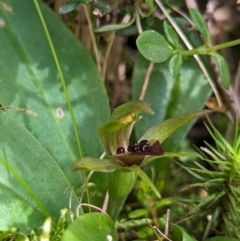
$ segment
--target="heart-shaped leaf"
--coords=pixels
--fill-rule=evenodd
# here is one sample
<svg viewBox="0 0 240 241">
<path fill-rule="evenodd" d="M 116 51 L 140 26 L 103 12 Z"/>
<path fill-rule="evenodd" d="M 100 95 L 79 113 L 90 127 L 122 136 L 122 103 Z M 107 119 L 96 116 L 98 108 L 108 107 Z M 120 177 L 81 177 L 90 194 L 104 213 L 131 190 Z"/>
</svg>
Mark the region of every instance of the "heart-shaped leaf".
<svg viewBox="0 0 240 241">
<path fill-rule="evenodd" d="M 75 220 L 67 229 L 64 233 L 62 239 L 60 240 L 65 241 L 90 241 L 97 240 L 116 241 L 118 240 L 113 221 L 111 219 L 108 215 L 101 213 L 89 213 L 82 215 Z"/>
<path fill-rule="evenodd" d="M 146 59 L 155 63 L 161 63 L 165 61 L 170 58 L 173 53 L 173 51 L 171 47 L 162 35 L 155 31 L 151 30 L 147 30 L 140 34 L 136 42 L 138 49 L 140 52 Z"/>
</svg>

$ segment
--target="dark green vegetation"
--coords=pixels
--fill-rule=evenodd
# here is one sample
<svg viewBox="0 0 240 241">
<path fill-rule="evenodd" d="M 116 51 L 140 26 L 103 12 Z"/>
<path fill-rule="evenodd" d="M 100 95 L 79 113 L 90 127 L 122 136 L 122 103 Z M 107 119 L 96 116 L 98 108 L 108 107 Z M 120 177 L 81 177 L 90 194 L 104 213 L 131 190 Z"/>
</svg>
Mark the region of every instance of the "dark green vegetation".
<svg viewBox="0 0 240 241">
<path fill-rule="evenodd" d="M 215 96 L 216 103 L 212 109 L 224 112 L 224 105 L 217 87 L 221 87 L 223 92 L 235 98 L 231 83 L 234 70 L 217 51 L 240 44 L 240 39 L 209 47 L 212 36 L 202 15 L 197 9 L 187 8 L 182 1 L 175 1 L 178 10 L 184 10 L 189 19 L 166 1 L 103 1 L 71 0 L 65 4 L 59 0 L 53 1 L 23 0 L 0 0 L 0 7 L 0 203 L 0 241 L 17 240 L 61 240 L 66 241 L 89 240 L 162 240 L 167 237 L 171 240 L 185 240 L 234 241 L 240 238 L 239 188 L 240 182 L 239 158 L 240 142 L 237 122 L 234 126 L 230 120 L 237 119 L 236 106 L 230 105 L 227 115 L 214 113 L 203 109 L 210 96 Z M 204 137 L 212 136 L 211 144 L 204 144 L 204 148 L 193 149 L 192 142 L 203 145 Z M 198 117 L 204 135 L 195 128 L 190 131 L 190 141 L 186 136 Z M 228 127 L 230 131 L 229 143 L 221 133 Z M 216 60 L 214 72 L 210 61 Z M 207 127 L 202 125 L 203 120 L 207 121 Z"/>
</svg>

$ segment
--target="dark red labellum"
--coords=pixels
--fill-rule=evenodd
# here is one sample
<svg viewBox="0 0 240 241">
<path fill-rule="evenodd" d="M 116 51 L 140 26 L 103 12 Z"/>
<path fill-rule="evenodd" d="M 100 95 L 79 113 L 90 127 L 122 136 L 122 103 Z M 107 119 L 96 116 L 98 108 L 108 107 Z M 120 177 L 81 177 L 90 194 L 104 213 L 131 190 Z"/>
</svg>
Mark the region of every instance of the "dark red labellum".
<svg viewBox="0 0 240 241">
<path fill-rule="evenodd" d="M 125 165 L 128 166 L 136 165 L 140 165 L 146 156 L 160 156 L 164 154 L 164 152 L 160 145 L 159 141 L 155 141 L 151 146 L 149 143 L 149 147 L 145 142 L 144 144 L 146 145 L 142 145 L 142 149 L 141 151 L 126 153 L 122 155 L 116 155 L 115 158 L 117 159 Z"/>
</svg>

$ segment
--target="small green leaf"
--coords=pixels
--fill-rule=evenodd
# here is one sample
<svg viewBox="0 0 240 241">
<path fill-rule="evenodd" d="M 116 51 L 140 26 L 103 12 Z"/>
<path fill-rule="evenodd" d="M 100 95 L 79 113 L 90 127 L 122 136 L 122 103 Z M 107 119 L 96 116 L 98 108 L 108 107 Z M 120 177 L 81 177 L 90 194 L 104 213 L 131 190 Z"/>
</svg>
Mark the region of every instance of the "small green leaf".
<svg viewBox="0 0 240 241">
<path fill-rule="evenodd" d="M 217 54 L 211 54 L 215 59 L 217 63 L 220 77 L 222 82 L 222 86 L 223 85 L 225 89 L 229 89 L 230 81 L 231 79 L 228 66 L 226 61 L 221 55 Z"/>
<path fill-rule="evenodd" d="M 181 69 L 183 62 L 182 56 L 178 53 L 175 53 L 171 58 L 169 62 L 169 71 L 172 77 L 175 78 L 179 73 Z"/>
<path fill-rule="evenodd" d="M 72 11 L 78 7 L 79 5 L 83 4 L 87 4 L 90 2 L 87 0 L 71 0 L 69 1 L 65 4 L 60 7 L 58 11 L 59 14 L 66 14 Z"/>
<path fill-rule="evenodd" d="M 130 212 L 128 215 L 130 219 L 139 218 L 146 217 L 147 213 L 148 215 L 148 210 L 144 208 L 140 209 L 136 209 Z"/>
<path fill-rule="evenodd" d="M 67 229 L 64 233 L 62 239 L 60 240 L 65 241 L 79 241 L 108 240 L 117 241 L 117 235 L 115 229 L 114 224 L 110 217 L 108 215 L 101 213 L 96 213 L 91 212 L 93 213 L 89 213 L 82 215 L 75 220 Z"/>
<path fill-rule="evenodd" d="M 172 134 L 179 128 L 183 125 L 194 119 L 208 114 L 212 112 L 208 110 L 203 110 L 201 111 L 197 111 L 191 112 L 174 117 L 175 118 L 168 119 L 154 126 L 147 131 L 141 138 L 141 140 L 145 139 L 150 140 L 152 139 L 157 140 L 161 143 Z"/>
<path fill-rule="evenodd" d="M 127 197 L 132 190 L 135 184 L 137 176 L 135 172 L 129 171 L 128 172 L 120 170 L 116 170 L 115 172 L 109 174 L 109 181 L 108 186 L 109 196 L 108 213 L 114 221 L 118 216 Z"/>
<path fill-rule="evenodd" d="M 102 11 L 102 12 L 109 13 L 111 12 L 109 7 L 105 6 L 102 2 L 97 2 L 93 1 L 92 5 L 93 7 L 98 9 Z"/>
<path fill-rule="evenodd" d="M 161 63 L 165 61 L 170 58 L 173 53 L 173 51 L 171 47 L 162 35 L 155 31 L 151 30 L 147 30 L 140 34 L 138 38 L 136 43 L 139 51 L 146 59 L 155 63 Z"/>
<path fill-rule="evenodd" d="M 197 240 L 193 238 L 181 227 L 176 225 L 172 225 L 173 237 L 174 237 L 173 240 L 176 241 L 197 241 Z"/>
<path fill-rule="evenodd" d="M 124 24 L 113 24 L 107 25 L 94 29 L 94 32 L 99 33 L 111 31 L 114 31 L 126 28 L 130 26 L 134 23 L 135 19 L 135 17 L 133 17 L 128 23 Z"/>
<path fill-rule="evenodd" d="M 206 40 L 205 41 L 206 45 L 209 42 L 210 38 L 210 36 L 207 24 L 206 23 L 206 22 L 200 13 L 196 9 L 190 8 L 189 9 L 189 13 L 192 20 L 196 27 L 199 31 L 199 32 L 203 34 Z"/>
<path fill-rule="evenodd" d="M 164 21 L 163 25 L 165 34 L 168 41 L 171 45 L 177 49 L 181 48 L 181 44 L 180 44 L 178 35 L 177 34 L 173 28 L 166 22 L 168 21 Z"/>
<path fill-rule="evenodd" d="M 110 159 L 99 159 L 88 157 L 84 157 L 79 160 L 75 161 L 72 166 L 72 169 L 75 171 L 79 171 L 79 170 L 83 171 L 87 171 L 106 172 L 112 172 L 121 167 L 118 163 Z"/>
</svg>

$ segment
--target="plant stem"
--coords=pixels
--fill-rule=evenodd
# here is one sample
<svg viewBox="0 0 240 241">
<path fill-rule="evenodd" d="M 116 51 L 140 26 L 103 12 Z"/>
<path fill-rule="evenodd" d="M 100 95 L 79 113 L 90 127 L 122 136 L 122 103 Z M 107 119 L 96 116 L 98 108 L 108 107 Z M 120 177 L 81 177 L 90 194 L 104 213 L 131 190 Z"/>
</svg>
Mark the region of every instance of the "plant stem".
<svg viewBox="0 0 240 241">
<path fill-rule="evenodd" d="M 201 55 L 205 55 L 210 53 L 214 51 L 220 50 L 226 48 L 233 47 L 231 46 L 239 45 L 240 43 L 240 39 L 221 44 L 209 47 L 201 47 L 203 46 L 194 49 L 181 51 L 180 54 L 183 56 L 191 56 L 196 54 Z"/>
<path fill-rule="evenodd" d="M 216 51 L 224 48 L 228 48 L 233 46 L 238 45 L 240 44 L 240 39 L 239 39 L 225 43 L 209 47 L 206 48 L 207 53 L 208 52 L 212 51 Z"/>
<path fill-rule="evenodd" d="M 161 2 L 162 1 L 156 0 L 154 0 L 158 6 L 164 14 L 171 24 L 180 37 L 188 48 L 190 52 L 193 48 L 191 44 L 181 29 L 176 23 L 171 16 L 170 16 L 165 8 Z M 203 72 L 209 83 L 211 87 L 213 92 L 215 95 L 219 106 L 221 107 L 222 105 L 222 101 L 218 92 L 207 70 L 205 66 L 198 55 L 194 54 L 193 56 L 196 60 L 199 66 Z"/>
</svg>

